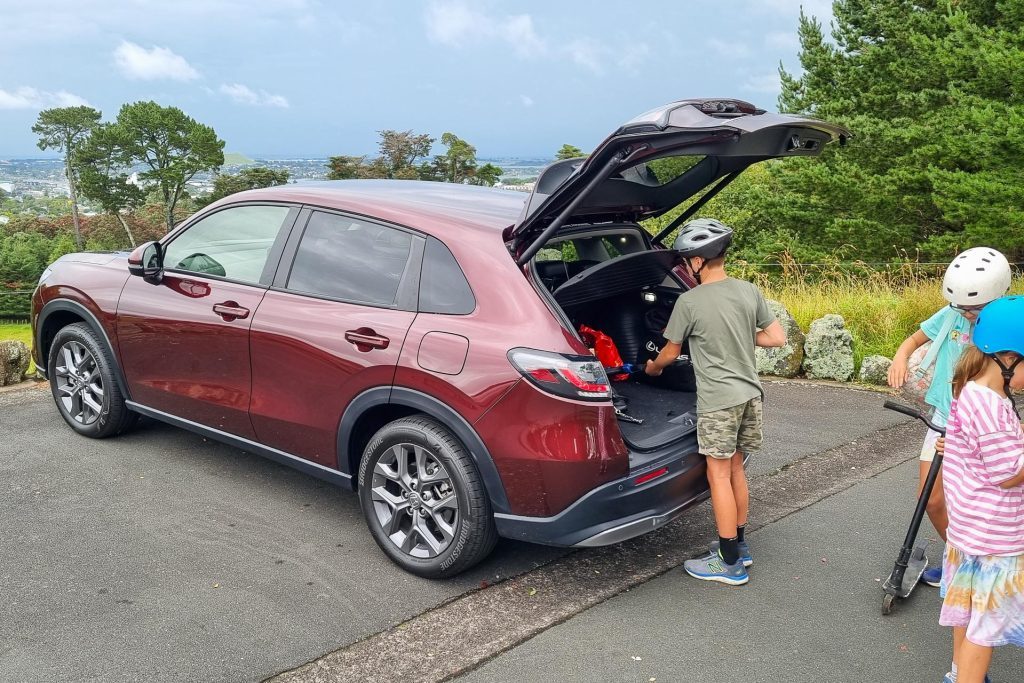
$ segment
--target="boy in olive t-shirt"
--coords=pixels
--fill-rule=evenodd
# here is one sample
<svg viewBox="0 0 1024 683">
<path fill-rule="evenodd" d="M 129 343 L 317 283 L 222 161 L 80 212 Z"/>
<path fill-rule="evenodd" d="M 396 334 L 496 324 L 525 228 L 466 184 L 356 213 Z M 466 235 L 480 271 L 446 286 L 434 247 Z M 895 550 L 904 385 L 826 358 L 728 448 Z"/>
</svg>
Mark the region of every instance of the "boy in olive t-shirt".
<svg viewBox="0 0 1024 683">
<path fill-rule="evenodd" d="M 680 253 L 699 285 L 679 296 L 664 334 L 667 343 L 655 360 L 647 361 L 646 374 L 657 376 L 680 355 L 683 341 L 687 339 L 697 381 L 698 406 L 697 434 L 699 450 L 707 459 L 707 473 L 719 538 L 708 556 L 684 562 L 684 570 L 695 578 L 735 585 L 745 584 L 749 578 L 746 567 L 753 563 L 744 535 L 750 498 L 743 464 L 744 454 L 759 449 L 762 439 L 762 390 L 755 364 L 755 346 L 772 347 L 785 345 L 786 337 L 757 287 L 746 281 L 728 277 L 724 269 L 725 253 L 731 241 L 732 229 L 713 219 L 697 219 L 684 226 L 672 247 Z"/>
</svg>

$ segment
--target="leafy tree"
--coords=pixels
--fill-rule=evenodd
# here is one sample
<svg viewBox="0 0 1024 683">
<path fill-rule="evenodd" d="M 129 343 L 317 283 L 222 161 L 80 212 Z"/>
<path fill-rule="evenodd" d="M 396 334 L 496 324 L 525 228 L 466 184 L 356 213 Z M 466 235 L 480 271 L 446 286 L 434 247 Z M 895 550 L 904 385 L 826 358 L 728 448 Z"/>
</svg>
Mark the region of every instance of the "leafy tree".
<svg viewBox="0 0 1024 683">
<path fill-rule="evenodd" d="M 584 157 L 588 155 L 579 148 L 573 145 L 567 144 L 563 144 L 561 148 L 557 152 L 555 156 L 555 160 L 563 160 Z"/>
<path fill-rule="evenodd" d="M 493 186 L 500 180 L 500 176 L 504 173 L 503 169 L 493 164 L 488 163 L 477 168 L 474 173 L 469 179 L 469 183 L 475 185 Z"/>
<path fill-rule="evenodd" d="M 198 172 L 215 170 L 224 164 L 224 141 L 218 138 L 213 128 L 198 122 L 176 107 L 162 107 L 153 101 L 127 104 L 122 107 L 114 124 L 118 137 L 125 143 L 124 153 L 128 159 L 149 169 L 139 174 L 140 180 L 154 183 L 164 202 L 167 231 L 173 229 L 175 208 L 185 192 L 186 185 Z"/>
<path fill-rule="evenodd" d="M 77 106 L 42 110 L 39 115 L 31 130 L 39 136 L 38 146 L 41 150 L 54 149 L 62 151 L 65 156 L 65 172 L 69 185 L 76 243 L 79 249 L 83 247 L 77 199 L 76 176 L 74 170 L 74 151 L 99 123 L 101 112 L 88 106 Z"/>
<path fill-rule="evenodd" d="M 85 197 L 99 204 L 105 212 L 118 219 L 125 232 L 132 247 L 137 246 L 129 226 L 121 212 L 138 208 L 145 200 L 145 191 L 131 180 L 131 159 L 129 151 L 130 141 L 125 138 L 126 129 L 110 124 L 103 124 L 95 129 L 87 141 L 79 147 L 76 156 L 76 166 L 82 193 Z"/>
<path fill-rule="evenodd" d="M 241 191 L 275 186 L 287 184 L 289 180 L 289 171 L 285 169 L 275 170 L 270 168 L 258 166 L 244 169 L 236 174 L 218 174 L 214 179 L 214 187 L 210 194 L 202 198 L 196 200 L 197 207 L 205 206 L 222 198 Z"/>
<path fill-rule="evenodd" d="M 392 130 L 379 131 L 380 139 L 378 160 L 381 164 L 381 169 L 387 174 L 383 177 L 410 179 L 417 178 L 419 174 L 416 165 L 417 160 L 430 154 L 434 139 L 426 134 L 415 134 L 410 130 L 401 132 Z"/>
<path fill-rule="evenodd" d="M 826 40 L 819 21 L 801 14 L 799 28 L 802 74 L 796 77 L 780 67 L 783 89 L 779 100 L 780 110 L 810 114 L 850 126 L 856 137 L 847 150 L 827 150 L 821 164 L 800 160 L 773 168 L 779 191 L 764 200 L 771 220 L 756 227 L 766 233 L 795 236 L 821 253 L 842 250 L 854 257 L 889 258 L 905 254 L 944 258 L 963 248 L 983 244 L 1001 249 L 1017 261 L 1024 252 L 1024 133 L 1024 14 L 1019 3 L 1002 0 L 919 1 L 901 0 L 841 0 L 835 3 L 832 41 Z"/>
<path fill-rule="evenodd" d="M 369 178 L 416 179 L 433 172 L 424 164 L 417 166 L 418 160 L 429 155 L 434 139 L 425 134 L 414 134 L 411 130 L 402 132 L 391 130 L 379 131 L 379 154 L 375 159 L 367 161 L 365 156 L 331 156 L 328 165 L 328 179 L 364 179 Z"/>
<path fill-rule="evenodd" d="M 473 176 L 477 168 L 475 147 L 450 132 L 445 132 L 441 138 L 441 143 L 447 147 L 446 154 L 434 156 L 434 165 L 437 179 L 447 182 L 460 184 L 465 183 Z"/>
<path fill-rule="evenodd" d="M 363 178 L 367 177 L 365 174 L 367 166 L 365 156 L 333 156 L 329 158 L 328 169 L 328 179 L 335 180 Z"/>
</svg>

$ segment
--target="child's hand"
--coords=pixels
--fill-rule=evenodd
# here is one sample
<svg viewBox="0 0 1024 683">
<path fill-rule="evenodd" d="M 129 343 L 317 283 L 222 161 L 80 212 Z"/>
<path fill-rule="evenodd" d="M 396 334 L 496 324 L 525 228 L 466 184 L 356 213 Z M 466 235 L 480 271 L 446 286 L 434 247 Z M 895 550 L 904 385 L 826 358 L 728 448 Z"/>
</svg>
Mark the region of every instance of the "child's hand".
<svg viewBox="0 0 1024 683">
<path fill-rule="evenodd" d="M 888 371 L 887 377 L 888 385 L 893 388 L 899 388 L 903 386 L 906 381 L 908 373 L 908 364 L 906 359 L 901 357 L 897 357 L 893 361 Z"/>
<path fill-rule="evenodd" d="M 657 367 L 653 360 L 648 360 L 645 366 L 645 373 L 649 376 L 656 377 L 662 375 L 663 369 Z"/>
<path fill-rule="evenodd" d="M 935 445 L 935 451 L 940 455 L 944 455 L 945 438 L 941 437 L 936 440 Z"/>
</svg>

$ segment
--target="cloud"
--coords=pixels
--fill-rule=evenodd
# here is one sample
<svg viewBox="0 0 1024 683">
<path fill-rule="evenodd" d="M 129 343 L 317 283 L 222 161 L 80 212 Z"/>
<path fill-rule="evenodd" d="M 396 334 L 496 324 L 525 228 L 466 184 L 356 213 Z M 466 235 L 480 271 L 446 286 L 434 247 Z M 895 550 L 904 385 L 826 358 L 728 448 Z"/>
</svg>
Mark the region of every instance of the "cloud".
<svg viewBox="0 0 1024 683">
<path fill-rule="evenodd" d="M 522 103 L 524 107 L 532 107 L 536 102 L 529 96 L 521 93 L 520 98 Z"/>
<path fill-rule="evenodd" d="M 63 90 L 54 92 L 42 91 L 32 87 L 22 86 L 13 91 L 0 89 L 0 110 L 9 109 L 43 109 L 56 107 L 90 106 L 88 102 L 83 98 Z"/>
<path fill-rule="evenodd" d="M 290 106 L 288 101 L 284 96 L 272 94 L 263 90 L 255 91 L 242 84 L 235 83 L 233 84 L 222 84 L 219 89 L 221 93 L 226 94 L 237 103 L 254 106 L 287 108 Z"/>
<path fill-rule="evenodd" d="M 750 48 L 742 42 L 736 42 L 718 39 L 719 38 L 711 38 L 706 41 L 706 45 L 719 56 L 733 58 L 745 58 L 751 55 Z"/>
<path fill-rule="evenodd" d="M 764 38 L 764 43 L 767 47 L 780 50 L 797 51 L 800 46 L 799 38 L 796 31 L 788 32 L 777 31 L 766 34 Z"/>
<path fill-rule="evenodd" d="M 167 48 L 155 46 L 148 50 L 134 43 L 123 41 L 114 52 L 115 63 L 123 75 L 132 80 L 155 80 L 164 79 L 186 81 L 197 79 L 201 76 L 184 58 Z"/>
<path fill-rule="evenodd" d="M 532 17 L 527 14 L 498 16 L 485 14 L 462 0 L 434 0 L 428 4 L 425 13 L 425 20 L 428 38 L 434 42 L 454 48 L 464 48 L 496 41 L 506 42 L 520 57 L 539 56 L 548 48 L 535 30 Z"/>
<path fill-rule="evenodd" d="M 629 71 L 633 71 L 643 63 L 646 62 L 651 53 L 651 49 L 647 43 L 631 43 L 626 45 L 618 60 L 618 66 L 623 69 Z"/>
<path fill-rule="evenodd" d="M 767 72 L 769 73 L 753 74 L 749 75 L 741 87 L 745 90 L 758 93 L 776 94 L 780 92 L 781 88 L 780 76 L 775 72 Z"/>
<path fill-rule="evenodd" d="M 568 44 L 566 51 L 573 62 L 590 70 L 596 74 L 601 74 L 603 71 L 602 58 L 602 51 L 600 46 L 590 39 L 576 39 Z"/>
</svg>

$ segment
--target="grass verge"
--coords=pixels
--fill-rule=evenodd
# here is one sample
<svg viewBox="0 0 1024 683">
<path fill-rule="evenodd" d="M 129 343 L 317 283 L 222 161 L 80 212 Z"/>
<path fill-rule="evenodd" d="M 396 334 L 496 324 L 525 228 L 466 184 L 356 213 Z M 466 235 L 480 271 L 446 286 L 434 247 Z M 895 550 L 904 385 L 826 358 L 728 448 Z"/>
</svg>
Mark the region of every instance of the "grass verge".
<svg viewBox="0 0 1024 683">
<path fill-rule="evenodd" d="M 836 272 L 824 277 L 811 279 L 800 277 L 773 278 L 761 275 L 749 277 L 760 286 L 766 297 L 779 301 L 787 308 L 805 332 L 813 321 L 829 313 L 842 314 L 853 337 L 855 361 L 858 370 L 863 357 L 876 354 L 891 358 L 903 340 L 917 329 L 921 323 L 947 304 L 941 293 L 941 279 L 881 272 L 869 274 L 845 274 Z M 1011 289 L 1015 293 L 1024 293 L 1024 278 L 1016 278 Z"/>
<path fill-rule="evenodd" d="M 14 340 L 24 342 L 31 350 L 32 342 L 31 328 L 29 324 L 17 323 L 0 323 L 0 341 Z M 30 378 L 35 372 L 35 367 L 34 362 L 30 361 L 28 372 Z"/>
</svg>

